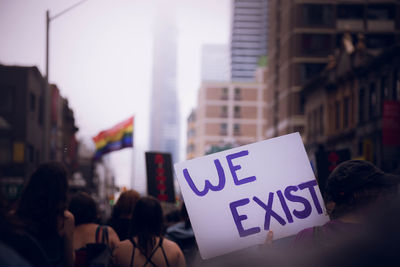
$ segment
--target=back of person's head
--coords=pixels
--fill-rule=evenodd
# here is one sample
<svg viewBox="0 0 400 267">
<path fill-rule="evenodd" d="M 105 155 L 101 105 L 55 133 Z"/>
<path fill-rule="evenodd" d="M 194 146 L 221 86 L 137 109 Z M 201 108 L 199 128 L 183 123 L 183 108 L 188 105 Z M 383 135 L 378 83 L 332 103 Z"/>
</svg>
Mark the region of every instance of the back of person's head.
<svg viewBox="0 0 400 267">
<path fill-rule="evenodd" d="M 134 209 L 137 202 L 140 197 L 139 193 L 135 190 L 129 190 L 122 192 L 117 201 L 113 209 L 112 217 L 114 219 L 122 217 L 127 218 L 131 217 Z"/>
<path fill-rule="evenodd" d="M 379 199 L 392 193 L 397 192 L 397 188 L 400 181 L 400 177 L 382 172 L 381 170 L 371 163 L 363 160 L 350 160 L 340 164 L 330 175 L 328 178 L 326 186 L 326 200 L 336 203 L 330 212 L 331 217 L 335 219 L 344 215 L 356 212 L 373 203 Z"/>
<path fill-rule="evenodd" d="M 27 226 L 31 230 L 33 234 L 42 236 L 51 235 L 57 232 L 57 225 L 59 216 L 63 216 L 63 214 L 67 204 L 67 192 L 68 188 L 67 173 L 65 166 L 63 164 L 55 162 L 51 162 L 42 164 L 34 171 L 23 190 L 17 206 L 16 214 Z"/>
<path fill-rule="evenodd" d="M 83 224 L 91 223 L 95 223 L 98 218 L 97 206 L 95 201 L 88 193 L 84 192 L 79 192 L 74 195 L 71 198 L 69 206 L 69 211 L 74 215 L 75 221 L 75 225 L 77 226 Z"/>
<path fill-rule="evenodd" d="M 137 203 L 132 215 L 132 235 L 138 238 L 139 247 L 144 250 L 145 253 L 148 253 L 154 247 L 155 243 L 155 237 L 160 236 L 162 231 L 163 223 L 163 216 L 162 209 L 160 203 L 156 198 L 150 196 L 146 196 L 140 198 Z"/>
</svg>

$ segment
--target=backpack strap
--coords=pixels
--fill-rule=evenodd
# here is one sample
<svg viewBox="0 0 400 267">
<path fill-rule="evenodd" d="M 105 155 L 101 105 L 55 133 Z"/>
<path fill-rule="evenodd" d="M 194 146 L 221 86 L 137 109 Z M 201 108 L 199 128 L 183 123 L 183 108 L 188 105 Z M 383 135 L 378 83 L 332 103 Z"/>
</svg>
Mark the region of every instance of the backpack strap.
<svg viewBox="0 0 400 267">
<path fill-rule="evenodd" d="M 99 225 L 96 229 L 95 238 L 96 243 L 102 243 L 107 245 L 107 247 L 109 243 L 108 228 L 107 226 L 103 226 Z M 101 235 L 101 239 L 100 237 Z"/>
<path fill-rule="evenodd" d="M 96 229 L 95 236 L 95 243 L 100 243 L 100 235 L 101 227 L 99 224 Z"/>
<path fill-rule="evenodd" d="M 102 238 L 102 243 L 107 245 L 108 247 L 109 243 L 108 228 L 107 226 L 102 226 L 103 233 Z"/>
</svg>

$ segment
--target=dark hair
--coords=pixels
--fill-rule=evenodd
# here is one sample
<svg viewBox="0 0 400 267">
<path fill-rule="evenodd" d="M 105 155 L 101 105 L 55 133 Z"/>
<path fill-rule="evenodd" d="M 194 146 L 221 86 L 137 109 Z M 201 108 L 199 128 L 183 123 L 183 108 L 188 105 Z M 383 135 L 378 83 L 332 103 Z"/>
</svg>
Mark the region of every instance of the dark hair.
<svg viewBox="0 0 400 267">
<path fill-rule="evenodd" d="M 129 190 L 122 192 L 117 201 L 113 209 L 112 216 L 113 219 L 120 218 L 118 217 L 124 216 L 128 217 L 132 216 L 133 211 L 137 202 L 140 197 L 139 193 L 135 190 Z"/>
<path fill-rule="evenodd" d="M 328 212 L 334 220 L 335 219 L 346 214 L 355 212 L 375 202 L 379 198 L 383 196 L 387 196 L 397 191 L 397 186 L 400 180 L 400 177 L 394 176 L 383 172 L 370 162 L 359 160 L 350 160 L 342 163 L 332 172 L 328 178 L 326 186 L 326 194 L 325 198 L 328 203 L 331 201 L 335 203 L 334 207 L 328 210 Z"/>
<path fill-rule="evenodd" d="M 132 236 L 137 236 L 139 249 L 140 248 L 147 256 L 155 246 L 155 238 L 161 235 L 163 224 L 163 215 L 161 206 L 159 202 L 156 198 L 150 196 L 146 196 L 139 199 L 133 212 L 132 217 Z"/>
<path fill-rule="evenodd" d="M 34 171 L 25 187 L 17 204 L 16 214 L 18 217 L 33 235 L 38 236 L 49 236 L 54 234 L 58 234 L 58 218 L 64 215 L 64 211 L 66 210 L 68 185 L 66 168 L 63 164 L 55 162 L 51 162 L 42 164 Z"/>
<path fill-rule="evenodd" d="M 69 206 L 69 211 L 74 215 L 75 219 L 75 225 L 77 226 L 83 224 L 90 223 L 94 223 L 97 219 L 97 214 L 98 216 L 96 203 L 94 200 L 88 193 L 84 192 L 79 192 L 72 196 Z"/>
</svg>

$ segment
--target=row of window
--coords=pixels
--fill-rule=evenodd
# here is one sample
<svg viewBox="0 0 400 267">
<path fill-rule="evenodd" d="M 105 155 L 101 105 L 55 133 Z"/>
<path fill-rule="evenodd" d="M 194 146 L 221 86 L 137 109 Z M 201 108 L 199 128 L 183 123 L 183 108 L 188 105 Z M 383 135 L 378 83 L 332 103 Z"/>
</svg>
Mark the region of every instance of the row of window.
<svg viewBox="0 0 400 267">
<path fill-rule="evenodd" d="M 234 106 L 234 118 L 241 118 L 241 107 L 239 106 Z M 228 116 L 228 107 L 226 106 L 222 106 L 221 108 L 221 112 L 220 117 L 225 118 L 229 117 Z"/>
<path fill-rule="evenodd" d="M 379 20 L 391 20 L 395 18 L 396 6 L 395 4 L 388 4 L 350 5 L 345 4 L 336 6 L 337 18 L 340 19 L 354 20 L 358 19 Z M 333 24 L 335 16 L 335 6 L 331 4 L 303 4 L 301 7 L 301 18 L 303 26 L 322 26 L 329 27 L 334 26 Z"/>
<path fill-rule="evenodd" d="M 354 125 L 353 119 L 355 119 L 354 113 L 358 111 L 358 124 L 361 124 L 372 121 L 382 116 L 384 100 L 385 101 L 395 100 L 400 101 L 400 70 L 395 69 L 392 74 L 392 80 L 387 76 L 383 76 L 376 81 L 372 82 L 365 86 L 361 86 L 358 91 L 358 95 L 353 94 L 345 96 L 341 99 L 334 101 L 329 108 L 329 119 L 330 131 L 335 132 L 347 129 L 353 125 Z M 307 128 L 308 138 L 324 134 L 324 109 L 322 105 L 307 113 Z M 354 110 L 355 104 L 358 101 L 358 110 Z"/>
<path fill-rule="evenodd" d="M 227 135 L 228 133 L 228 127 L 227 123 L 221 123 L 220 126 L 220 135 Z M 241 129 L 240 124 L 235 124 L 237 123 L 233 124 L 233 134 L 236 136 L 240 136 L 241 134 Z"/>
<path fill-rule="evenodd" d="M 0 114 L 5 115 L 11 115 L 15 110 L 15 106 L 17 105 L 15 97 L 15 87 L 0 87 Z M 29 92 L 29 97 L 28 102 L 29 112 L 34 113 L 39 109 L 37 113 L 37 117 L 39 125 L 43 125 L 44 108 L 44 100 L 41 95 L 38 99 L 34 92 Z"/>
<path fill-rule="evenodd" d="M 241 94 L 241 89 L 239 88 L 234 88 L 234 100 L 240 100 L 242 99 Z M 229 99 L 228 88 L 222 88 L 221 100 L 227 100 Z"/>
</svg>

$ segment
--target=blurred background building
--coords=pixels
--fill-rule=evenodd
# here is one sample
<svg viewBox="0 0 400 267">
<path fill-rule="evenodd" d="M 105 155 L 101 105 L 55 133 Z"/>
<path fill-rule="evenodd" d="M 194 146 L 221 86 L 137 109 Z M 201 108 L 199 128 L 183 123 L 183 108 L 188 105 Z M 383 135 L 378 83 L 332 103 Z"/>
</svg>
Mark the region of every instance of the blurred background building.
<svg viewBox="0 0 400 267">
<path fill-rule="evenodd" d="M 400 19 L 399 1 L 395 0 L 381 1 L 369 1 L 365 0 L 351 1 L 328 1 L 322 0 L 314 1 L 269 0 L 268 5 L 268 24 L 270 24 L 268 42 L 268 95 L 267 99 L 269 108 L 268 115 L 267 138 L 297 131 L 303 134 L 306 121 L 304 117 L 304 100 L 301 96 L 302 86 L 308 81 L 324 69 L 328 61 L 328 56 L 334 54 L 335 50 L 341 46 L 344 33 L 349 32 L 350 34 L 346 44 L 348 50 L 354 49 L 355 36 L 359 33 L 364 34 L 366 47 L 370 53 L 376 55 L 383 49 L 391 46 L 400 38 Z"/>
<path fill-rule="evenodd" d="M 268 34 L 267 19 L 267 0 L 232 0 L 232 16 L 230 52 L 231 52 L 231 81 L 254 81 L 254 74 L 259 62 L 261 56 L 267 56 L 267 38 Z"/>
<path fill-rule="evenodd" d="M 176 40 L 177 36 L 175 11 L 172 5 L 168 2 L 159 1 L 156 18 L 154 32 L 155 36 L 154 41 L 152 89 L 150 108 L 150 150 L 171 153 L 173 162 L 179 161 L 179 105 L 176 80 L 177 76 L 177 45 Z"/>
<path fill-rule="evenodd" d="M 46 161 L 46 153 L 50 160 L 64 162 L 70 174 L 69 181 L 71 193 L 82 190 L 89 192 L 101 203 L 108 201 L 109 196 L 114 194 L 115 190 L 114 179 L 109 162 L 93 162 L 93 156 L 94 150 L 89 148 L 77 141 L 76 136 L 78 129 L 76 125 L 73 110 L 69 107 L 68 100 L 61 95 L 60 90 L 55 84 L 47 86 L 44 78 L 36 67 L 14 66 L 0 65 L 0 187 L 2 195 L 5 199 L 11 202 L 15 201 L 21 192 L 24 184 L 38 165 Z M 50 106 L 46 107 L 44 103 L 45 94 L 49 94 Z M 45 135 L 45 120 L 49 120 L 49 133 Z M 105 170 L 96 170 L 101 168 Z"/>
<path fill-rule="evenodd" d="M 189 126 L 187 134 L 188 138 L 187 153 L 188 158 L 196 157 L 215 152 L 229 148 L 259 141 L 264 139 L 265 128 L 266 124 L 265 113 L 266 108 L 264 98 L 266 88 L 264 83 L 260 82 L 247 83 L 233 82 L 204 82 L 199 90 L 198 101 L 196 110 L 191 113 L 188 119 Z"/>
</svg>

